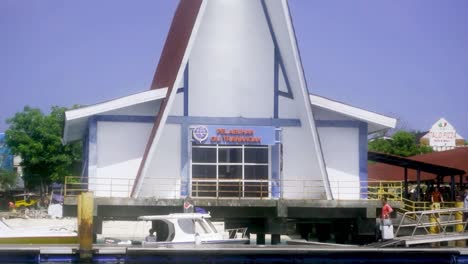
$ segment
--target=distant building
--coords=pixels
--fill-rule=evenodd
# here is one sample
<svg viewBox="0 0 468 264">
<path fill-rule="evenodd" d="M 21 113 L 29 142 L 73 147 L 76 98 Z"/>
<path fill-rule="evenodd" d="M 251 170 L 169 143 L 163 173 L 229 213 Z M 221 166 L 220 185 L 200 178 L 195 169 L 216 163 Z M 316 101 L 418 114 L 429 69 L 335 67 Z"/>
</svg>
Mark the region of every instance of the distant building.
<svg viewBox="0 0 468 264">
<path fill-rule="evenodd" d="M 12 189 L 16 190 L 20 190 L 24 189 L 24 182 L 22 178 L 23 174 L 21 163 L 22 160 L 20 156 L 14 156 L 6 145 L 5 138 L 5 133 L 0 133 L 0 169 L 16 172 L 18 177 L 14 186 L 10 186 L 10 190 Z"/>
<path fill-rule="evenodd" d="M 13 170 L 13 166 L 14 162 L 13 163 L 14 158 L 10 151 L 10 149 L 6 146 L 5 139 L 5 133 L 0 133 L 0 169 L 7 170 L 9 171 Z"/>
<path fill-rule="evenodd" d="M 464 146 L 464 139 L 457 133 L 455 128 L 446 120 L 443 118 L 441 118 L 432 126 L 428 133 L 425 134 L 420 140 L 421 145 L 431 146 L 434 151 L 441 151 L 450 150 L 455 148 Z"/>
</svg>

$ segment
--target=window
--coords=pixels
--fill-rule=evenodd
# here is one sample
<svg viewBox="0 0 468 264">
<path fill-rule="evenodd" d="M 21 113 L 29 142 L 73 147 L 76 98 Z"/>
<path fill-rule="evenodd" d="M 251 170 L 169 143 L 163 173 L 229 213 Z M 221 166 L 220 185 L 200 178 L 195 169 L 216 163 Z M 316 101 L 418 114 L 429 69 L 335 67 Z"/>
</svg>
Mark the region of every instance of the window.
<svg viewBox="0 0 468 264">
<path fill-rule="evenodd" d="M 269 195 L 269 146 L 229 145 L 200 145 L 192 144 L 192 197 L 268 197 Z"/>
</svg>

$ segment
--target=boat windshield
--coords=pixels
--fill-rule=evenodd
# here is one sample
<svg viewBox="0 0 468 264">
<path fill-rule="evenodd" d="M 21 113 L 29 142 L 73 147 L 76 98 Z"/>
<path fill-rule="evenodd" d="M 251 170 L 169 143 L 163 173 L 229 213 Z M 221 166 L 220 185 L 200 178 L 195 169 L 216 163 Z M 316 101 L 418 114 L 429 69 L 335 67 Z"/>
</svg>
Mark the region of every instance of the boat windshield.
<svg viewBox="0 0 468 264">
<path fill-rule="evenodd" d="M 195 234 L 193 219 L 178 219 L 177 221 L 180 228 L 184 233 L 191 234 Z"/>
<path fill-rule="evenodd" d="M 195 231 L 198 233 L 210 233 L 210 231 L 209 229 L 201 219 L 195 219 Z"/>
<path fill-rule="evenodd" d="M 205 220 L 205 221 L 210 227 L 213 231 L 214 233 L 218 233 L 216 228 L 210 220 L 206 219 Z"/>
</svg>

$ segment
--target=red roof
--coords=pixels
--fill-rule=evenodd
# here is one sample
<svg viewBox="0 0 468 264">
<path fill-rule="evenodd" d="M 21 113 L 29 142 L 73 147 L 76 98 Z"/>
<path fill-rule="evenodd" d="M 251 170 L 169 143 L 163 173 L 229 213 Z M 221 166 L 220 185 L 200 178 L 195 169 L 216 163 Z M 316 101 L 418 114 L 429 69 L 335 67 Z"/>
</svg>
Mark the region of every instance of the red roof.
<svg viewBox="0 0 468 264">
<path fill-rule="evenodd" d="M 132 197 L 135 193 L 136 187 L 142 173 L 143 168 L 147 162 L 147 158 L 155 136 L 159 128 L 163 114 L 166 108 L 168 97 L 171 93 L 176 80 L 178 71 L 182 66 L 182 61 L 200 9 L 203 0 L 181 0 L 176 10 L 156 71 L 153 80 L 150 90 L 168 87 L 167 96 L 162 102 L 158 112 L 145 149 L 143 157 L 138 170 L 132 190 Z"/>
<path fill-rule="evenodd" d="M 438 152 L 435 152 L 409 157 L 409 159 L 449 167 L 456 168 L 468 172 L 468 147 L 455 148 L 457 149 Z M 404 168 L 402 167 L 380 163 L 368 165 L 368 176 L 369 180 L 401 181 L 404 180 Z M 421 181 L 436 179 L 436 175 L 424 172 L 421 172 Z M 408 181 L 416 181 L 416 170 L 408 169 Z M 443 181 L 450 182 L 450 177 L 445 177 Z M 459 182 L 459 178 L 456 174 L 456 181 Z M 464 173 L 466 174 L 461 176 L 468 176 L 468 173 Z"/>
</svg>

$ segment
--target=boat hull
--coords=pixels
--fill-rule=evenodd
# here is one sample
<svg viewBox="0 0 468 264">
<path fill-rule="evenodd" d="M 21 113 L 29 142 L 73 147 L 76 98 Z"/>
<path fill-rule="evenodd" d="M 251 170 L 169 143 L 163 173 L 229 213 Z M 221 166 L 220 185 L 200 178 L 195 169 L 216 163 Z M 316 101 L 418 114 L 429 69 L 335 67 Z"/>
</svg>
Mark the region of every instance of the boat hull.
<svg viewBox="0 0 468 264">
<path fill-rule="evenodd" d="M 78 242 L 78 237 L 76 236 L 38 236 L 36 237 L 0 237 L 0 244 L 77 244 Z"/>
</svg>

